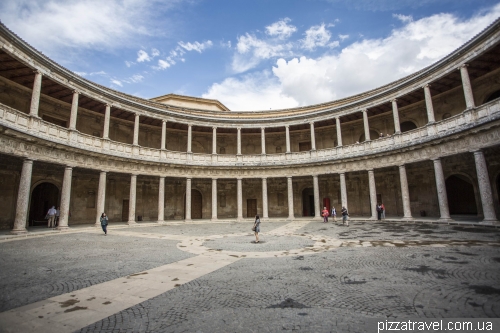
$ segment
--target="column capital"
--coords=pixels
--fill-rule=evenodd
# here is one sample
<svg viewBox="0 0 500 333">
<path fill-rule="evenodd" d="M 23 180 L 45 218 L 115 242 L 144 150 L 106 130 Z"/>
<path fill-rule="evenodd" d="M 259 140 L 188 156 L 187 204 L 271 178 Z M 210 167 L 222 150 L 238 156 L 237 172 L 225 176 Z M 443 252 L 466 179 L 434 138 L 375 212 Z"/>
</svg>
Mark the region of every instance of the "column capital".
<svg viewBox="0 0 500 333">
<path fill-rule="evenodd" d="M 33 73 L 43 75 L 42 71 L 39 69 L 35 69 L 34 68 Z"/>
<path fill-rule="evenodd" d="M 104 103 L 105 106 L 111 108 L 112 107 L 112 103 Z"/>
<path fill-rule="evenodd" d="M 287 179 L 292 179 L 294 177 L 292 176 L 286 176 Z"/>
<path fill-rule="evenodd" d="M 476 155 L 480 154 L 484 154 L 484 152 L 480 149 L 474 149 L 476 150 L 472 150 L 471 152 Z"/>
<path fill-rule="evenodd" d="M 401 168 L 405 168 L 405 164 L 398 164 L 398 166 L 401 170 Z"/>
<path fill-rule="evenodd" d="M 365 108 L 366 109 L 361 109 L 360 112 L 365 113 L 369 110 Z"/>
<path fill-rule="evenodd" d="M 101 170 L 100 173 L 108 173 L 108 171 Z"/>
<path fill-rule="evenodd" d="M 213 177 L 210 179 L 214 180 L 218 180 L 218 177 Z"/>
<path fill-rule="evenodd" d="M 163 120 L 162 118 L 161 122 L 162 120 L 162 124 L 167 123 L 167 120 Z"/>
<path fill-rule="evenodd" d="M 286 124 L 288 125 L 284 125 L 286 126 L 284 127 L 289 129 L 290 125 Z"/>
<path fill-rule="evenodd" d="M 366 170 L 369 172 L 374 172 L 374 168 L 370 168 Z"/>
<path fill-rule="evenodd" d="M 67 165 L 66 164 L 65 169 L 71 169 L 71 171 L 74 167 L 75 166 Z"/>
<path fill-rule="evenodd" d="M 266 129 L 266 127 L 262 126 L 261 129 L 261 131 Z"/>
<path fill-rule="evenodd" d="M 314 125 L 315 121 L 310 121 L 309 123 L 310 125 Z"/>
<path fill-rule="evenodd" d="M 345 175 L 346 172 L 340 172 L 337 174 L 341 175 Z"/>
<path fill-rule="evenodd" d="M 421 87 L 425 89 L 426 88 L 430 88 L 431 86 L 431 84 L 427 83 L 425 84 Z"/>
<path fill-rule="evenodd" d="M 184 179 L 188 180 L 192 180 L 192 177 L 187 177 Z"/>
<path fill-rule="evenodd" d="M 237 180 L 243 180 L 243 177 L 236 177 Z"/>
<path fill-rule="evenodd" d="M 135 173 L 130 173 L 130 174 L 133 178 L 135 176 L 136 177 L 141 174 L 137 173 L 133 172 Z"/>
<path fill-rule="evenodd" d="M 242 127 L 236 127 L 237 131 L 241 131 Z"/>
<path fill-rule="evenodd" d="M 457 67 L 457 70 L 459 70 L 465 67 L 467 67 L 470 65 L 466 63 L 464 63 L 460 65 Z"/>
<path fill-rule="evenodd" d="M 336 115 L 338 116 L 334 116 L 334 117 L 336 120 L 340 120 L 340 116 Z"/>
<path fill-rule="evenodd" d="M 188 128 L 190 128 L 194 125 L 191 124 L 187 124 Z"/>
<path fill-rule="evenodd" d="M 431 158 L 431 161 L 436 162 L 434 161 L 439 161 L 442 159 L 439 157 L 435 157 L 437 158 Z"/>
<path fill-rule="evenodd" d="M 267 180 L 269 178 L 267 177 L 261 177 L 262 180 Z"/>
<path fill-rule="evenodd" d="M 138 113 L 134 113 L 134 115 L 136 118 L 141 116 L 140 115 L 139 113 Z"/>
<path fill-rule="evenodd" d="M 212 126 L 213 131 L 214 130 L 217 130 L 218 127 L 216 126 Z"/>
<path fill-rule="evenodd" d="M 74 94 L 80 94 L 80 91 L 76 89 L 73 89 L 72 92 Z"/>
<path fill-rule="evenodd" d="M 397 102 L 397 98 L 393 98 L 391 101 L 391 103 Z"/>
</svg>

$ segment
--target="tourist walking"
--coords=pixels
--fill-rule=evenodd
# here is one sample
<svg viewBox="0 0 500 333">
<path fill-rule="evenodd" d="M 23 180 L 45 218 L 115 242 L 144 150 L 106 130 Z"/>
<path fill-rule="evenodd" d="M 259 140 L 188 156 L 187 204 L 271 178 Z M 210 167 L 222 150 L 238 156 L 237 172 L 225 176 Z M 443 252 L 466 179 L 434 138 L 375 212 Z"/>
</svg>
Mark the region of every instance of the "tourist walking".
<svg viewBox="0 0 500 333">
<path fill-rule="evenodd" d="M 326 208 L 325 206 L 322 211 L 322 215 L 324 220 L 323 223 L 328 223 L 328 220 L 329 212 Z"/>
<path fill-rule="evenodd" d="M 256 215 L 254 225 L 252 229 L 254 231 L 256 239 L 255 243 L 259 243 L 259 237 L 260 227 L 260 223 L 261 223 L 259 215 Z"/>
<path fill-rule="evenodd" d="M 48 218 L 48 228 L 51 228 L 55 226 L 55 221 L 57 210 L 56 212 L 55 206 L 53 206 L 48 210 L 47 214 Z"/>
<path fill-rule="evenodd" d="M 104 230 L 105 236 L 107 235 L 107 231 L 108 219 L 107 215 L 103 212 L 100 218 L 101 225 L 103 232 Z"/>
<path fill-rule="evenodd" d="M 385 220 L 385 207 L 383 203 L 381 203 L 381 207 L 382 211 L 381 212 L 381 216 L 382 220 Z"/>
<path fill-rule="evenodd" d="M 348 216 L 349 216 L 347 209 L 343 206 L 341 212 L 342 214 L 343 224 L 347 224 L 345 225 L 349 226 Z"/>
<path fill-rule="evenodd" d="M 376 207 L 377 213 L 377 219 L 380 220 L 381 220 L 382 210 L 380 203 L 379 205 L 378 203 Z"/>
<path fill-rule="evenodd" d="M 331 215 L 333 219 L 334 222 L 336 222 L 336 215 L 337 215 L 335 207 L 332 207 L 331 211 Z"/>
</svg>

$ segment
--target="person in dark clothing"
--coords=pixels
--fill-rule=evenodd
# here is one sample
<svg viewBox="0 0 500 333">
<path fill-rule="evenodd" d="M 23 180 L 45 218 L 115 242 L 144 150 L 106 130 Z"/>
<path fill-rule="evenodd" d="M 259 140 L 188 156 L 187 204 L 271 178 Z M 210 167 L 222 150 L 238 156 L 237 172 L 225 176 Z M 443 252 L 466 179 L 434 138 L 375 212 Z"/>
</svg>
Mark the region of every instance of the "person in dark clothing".
<svg viewBox="0 0 500 333">
<path fill-rule="evenodd" d="M 107 235 L 107 231 L 108 219 L 107 215 L 103 212 L 100 218 L 101 226 L 105 234 L 106 235 Z"/>
<path fill-rule="evenodd" d="M 342 214 L 343 224 L 347 224 L 345 225 L 349 226 L 348 217 L 349 215 L 347 210 L 346 207 L 343 206 L 341 212 Z"/>
</svg>

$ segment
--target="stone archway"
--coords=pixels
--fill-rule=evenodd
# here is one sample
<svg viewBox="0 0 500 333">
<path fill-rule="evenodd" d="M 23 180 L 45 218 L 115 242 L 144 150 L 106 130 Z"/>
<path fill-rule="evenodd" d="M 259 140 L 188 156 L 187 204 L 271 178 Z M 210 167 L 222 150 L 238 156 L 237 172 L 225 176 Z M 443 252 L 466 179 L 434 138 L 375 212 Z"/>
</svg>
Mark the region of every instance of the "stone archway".
<svg viewBox="0 0 500 333">
<path fill-rule="evenodd" d="M 314 193 L 313 188 L 304 188 L 302 192 L 302 208 L 303 206 L 302 212 L 302 216 L 314 216 L 315 211 L 314 206 Z"/>
<path fill-rule="evenodd" d="M 458 174 L 450 175 L 446 180 L 446 187 L 449 209 L 451 215 L 478 215 L 478 210 L 472 182 L 466 177 L 462 175 Z"/>
<path fill-rule="evenodd" d="M 58 187 L 52 183 L 48 182 L 42 182 L 35 186 L 32 192 L 30 201 L 29 220 L 29 226 L 38 225 L 47 225 L 48 221 L 45 218 L 47 212 L 52 206 L 59 207 L 59 196 L 60 192 Z"/>
<path fill-rule="evenodd" d="M 412 121 L 405 121 L 400 124 L 401 133 L 402 132 L 403 133 L 417 128 L 417 125 Z"/>
<path fill-rule="evenodd" d="M 374 140 L 379 138 L 379 133 L 373 129 L 370 129 L 370 140 Z M 359 142 L 364 142 L 365 140 L 365 133 L 362 133 L 359 138 Z"/>
</svg>

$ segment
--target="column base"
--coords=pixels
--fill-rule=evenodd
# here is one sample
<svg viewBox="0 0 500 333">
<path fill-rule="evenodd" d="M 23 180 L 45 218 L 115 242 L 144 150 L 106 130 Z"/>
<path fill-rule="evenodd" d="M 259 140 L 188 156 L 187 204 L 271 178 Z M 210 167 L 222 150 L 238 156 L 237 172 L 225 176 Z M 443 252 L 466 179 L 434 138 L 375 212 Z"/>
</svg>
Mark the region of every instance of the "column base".
<svg viewBox="0 0 500 333">
<path fill-rule="evenodd" d="M 184 219 L 184 222 L 192 222 L 192 219 Z"/>
<path fill-rule="evenodd" d="M 415 219 L 411 216 L 409 217 L 405 217 L 401 218 L 401 220 L 406 221 L 412 221 Z"/>
<path fill-rule="evenodd" d="M 18 235 L 20 234 L 24 234 L 28 233 L 27 229 L 25 228 L 21 229 L 14 229 L 10 231 L 10 234 Z"/>
<path fill-rule="evenodd" d="M 483 220 L 477 224 L 484 225 L 500 225 L 500 221 L 496 220 Z"/>
<path fill-rule="evenodd" d="M 368 219 L 368 220 L 373 221 L 378 221 L 378 217 L 374 216 L 376 217 L 372 216 L 369 218 Z"/>
<path fill-rule="evenodd" d="M 158 220 L 157 223 L 161 225 L 165 223 L 164 220 L 160 220 L 162 221 Z"/>
<path fill-rule="evenodd" d="M 453 222 L 454 220 L 450 218 L 440 218 L 439 217 L 438 222 Z"/>
<path fill-rule="evenodd" d="M 323 221 L 323 217 L 315 217 L 314 216 L 313 221 Z"/>
<path fill-rule="evenodd" d="M 57 225 L 56 230 L 62 231 L 66 231 L 70 229 L 69 226 L 58 226 Z"/>
<path fill-rule="evenodd" d="M 293 216 L 289 216 L 287 219 L 287 221 L 292 221 L 296 218 Z"/>
<path fill-rule="evenodd" d="M 135 221 L 128 221 L 127 224 L 130 225 L 135 225 L 138 223 Z"/>
</svg>

